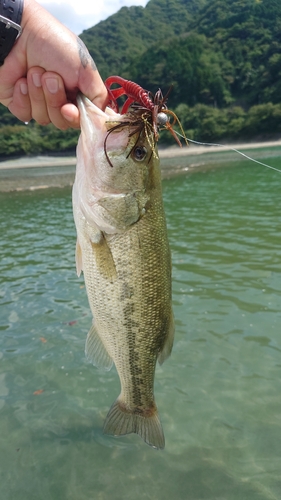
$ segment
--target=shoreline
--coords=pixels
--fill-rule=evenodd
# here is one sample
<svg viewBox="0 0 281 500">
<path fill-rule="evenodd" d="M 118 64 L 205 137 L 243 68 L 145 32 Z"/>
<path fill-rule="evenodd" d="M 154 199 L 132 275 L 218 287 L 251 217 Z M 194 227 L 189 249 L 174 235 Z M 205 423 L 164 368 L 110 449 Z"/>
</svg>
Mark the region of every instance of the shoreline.
<svg viewBox="0 0 281 500">
<path fill-rule="evenodd" d="M 239 150 L 246 150 L 257 149 L 281 146 L 281 138 L 280 140 L 264 142 L 254 142 L 229 145 L 215 145 L 207 146 L 190 144 L 187 148 L 184 144 L 182 148 L 175 145 L 165 148 L 159 148 L 159 154 L 160 160 L 163 159 L 194 155 L 200 155 L 212 152 L 233 151 L 234 149 Z M 26 157 L 0 161 L 0 170 L 4 170 L 25 168 L 29 168 L 52 167 L 68 165 L 76 165 L 76 156 L 49 156 Z"/>
<path fill-rule="evenodd" d="M 0 192 L 5 192 L 44 189 L 52 187 L 67 187 L 73 184 L 75 174 L 76 156 L 36 156 L 0 161 Z M 256 142 L 228 145 L 214 145 L 208 146 L 192 144 L 188 147 L 184 145 L 183 147 L 173 146 L 159 149 L 159 154 L 163 178 L 169 177 L 183 173 L 195 171 L 205 168 L 208 164 L 213 167 L 215 164 L 219 165 L 224 156 L 232 153 L 232 157 L 227 157 L 227 161 L 231 162 L 237 158 L 235 150 L 243 151 L 257 150 L 252 156 L 270 156 L 268 151 L 264 152 L 258 150 L 271 148 L 281 147 L 281 140 L 276 141 L 260 142 Z M 170 159 L 178 160 L 179 164 L 171 169 Z M 220 160 L 215 153 L 221 153 Z"/>
<path fill-rule="evenodd" d="M 275 147 L 281 146 L 281 139 L 279 140 L 264 142 L 255 142 L 224 145 L 218 145 L 214 144 L 209 146 L 207 145 L 197 145 L 191 144 L 187 147 L 183 146 L 182 148 L 175 146 L 159 150 L 159 154 L 160 158 L 167 158 L 184 156 L 195 155 L 200 155 L 208 153 L 217 152 L 229 152 L 237 150 L 248 150 Z"/>
</svg>

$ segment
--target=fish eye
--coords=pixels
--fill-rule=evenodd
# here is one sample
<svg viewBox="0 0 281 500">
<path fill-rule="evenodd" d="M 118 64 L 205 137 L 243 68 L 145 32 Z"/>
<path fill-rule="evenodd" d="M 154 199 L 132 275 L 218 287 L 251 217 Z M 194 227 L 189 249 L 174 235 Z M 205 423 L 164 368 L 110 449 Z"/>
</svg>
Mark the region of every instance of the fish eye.
<svg viewBox="0 0 281 500">
<path fill-rule="evenodd" d="M 147 153 L 147 149 L 143 146 L 136 146 L 133 152 L 135 160 L 140 161 L 141 161 L 146 157 Z"/>
</svg>

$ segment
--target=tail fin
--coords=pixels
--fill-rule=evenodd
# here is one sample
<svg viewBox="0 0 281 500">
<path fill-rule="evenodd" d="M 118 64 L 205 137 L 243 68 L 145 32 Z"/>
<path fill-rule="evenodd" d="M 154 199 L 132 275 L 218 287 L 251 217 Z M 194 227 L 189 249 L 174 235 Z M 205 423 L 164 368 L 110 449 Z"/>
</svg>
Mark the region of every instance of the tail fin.
<svg viewBox="0 0 281 500">
<path fill-rule="evenodd" d="M 165 440 L 163 431 L 156 408 L 151 416 L 145 416 L 139 413 L 138 414 L 130 412 L 124 408 L 119 399 L 117 399 L 108 412 L 104 425 L 103 432 L 106 434 L 115 435 L 115 436 L 133 433 L 139 434 L 140 437 L 149 445 L 157 449 L 163 449 L 165 446 Z"/>
</svg>

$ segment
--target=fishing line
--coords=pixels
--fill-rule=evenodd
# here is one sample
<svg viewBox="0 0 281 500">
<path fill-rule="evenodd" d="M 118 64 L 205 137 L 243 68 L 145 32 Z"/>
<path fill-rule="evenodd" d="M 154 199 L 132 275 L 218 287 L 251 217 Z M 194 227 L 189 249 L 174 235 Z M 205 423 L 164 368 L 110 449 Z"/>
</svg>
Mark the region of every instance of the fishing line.
<svg viewBox="0 0 281 500">
<path fill-rule="evenodd" d="M 247 159 L 261 165 L 278 172 L 281 173 L 281 170 L 278 169 L 274 167 L 261 162 L 252 158 L 240 151 L 232 147 L 225 145 L 212 143 L 208 143 L 200 142 L 186 138 L 188 141 L 197 145 L 207 146 L 224 147 L 237 153 L 241 155 Z M 177 135 L 178 135 L 184 139 L 185 139 L 185 137 L 179 133 L 175 131 Z"/>
</svg>

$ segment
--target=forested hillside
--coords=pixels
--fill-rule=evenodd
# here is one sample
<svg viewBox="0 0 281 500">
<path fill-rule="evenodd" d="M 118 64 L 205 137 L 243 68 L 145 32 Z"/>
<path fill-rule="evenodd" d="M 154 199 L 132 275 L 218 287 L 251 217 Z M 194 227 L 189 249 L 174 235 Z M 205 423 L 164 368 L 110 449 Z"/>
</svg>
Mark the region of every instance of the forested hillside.
<svg viewBox="0 0 281 500">
<path fill-rule="evenodd" d="M 114 74 L 123 75 L 124 71 L 146 51 L 150 51 L 154 44 L 160 46 L 168 38 L 176 37 L 189 31 L 194 19 L 208 0 L 150 0 L 145 8 L 135 6 L 127 8 L 123 7 L 119 12 L 82 33 L 81 37 L 87 46 L 96 63 L 103 78 Z"/>
<path fill-rule="evenodd" d="M 265 139 L 281 133 L 281 0 L 150 0 L 146 7 L 124 7 L 117 13 L 94 27 L 83 32 L 81 37 L 89 49 L 103 78 L 116 74 L 135 81 L 153 93 L 160 87 L 164 93 L 173 85 L 168 104 L 179 116 L 189 137 L 199 140 L 222 141 L 248 140 L 257 136 Z M 67 149 L 73 151 L 77 138 L 77 131 L 59 132 L 51 126 L 43 128 L 31 123 L 27 127 L 16 121 L 3 107 L 0 111 L 1 128 L 0 155 L 48 152 Z M 168 135 L 162 134 L 162 140 L 169 140 Z"/>
</svg>

